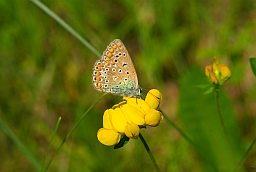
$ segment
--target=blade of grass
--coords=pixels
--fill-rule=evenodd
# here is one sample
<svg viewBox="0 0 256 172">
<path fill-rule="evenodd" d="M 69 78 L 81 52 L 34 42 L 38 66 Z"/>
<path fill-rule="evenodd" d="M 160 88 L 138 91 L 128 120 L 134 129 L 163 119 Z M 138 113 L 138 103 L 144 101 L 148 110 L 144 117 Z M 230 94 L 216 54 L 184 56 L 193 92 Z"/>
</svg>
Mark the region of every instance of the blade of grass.
<svg viewBox="0 0 256 172">
<path fill-rule="evenodd" d="M 55 13 L 51 10 L 45 5 L 40 1 L 38 0 L 30 0 L 31 2 L 43 11 L 49 16 L 55 20 L 58 23 L 66 30 L 72 35 L 76 38 L 86 47 L 91 51 L 98 57 L 101 57 L 101 54 L 86 40 L 76 31 Z"/>
<path fill-rule="evenodd" d="M 41 165 L 37 159 L 33 154 L 21 141 L 14 133 L 9 127 L 9 126 L 0 119 L 0 128 L 14 143 L 17 147 L 24 155 L 32 164 L 36 170 L 36 171 L 40 171 L 41 167 Z"/>
<path fill-rule="evenodd" d="M 53 141 L 55 136 L 56 136 L 57 131 L 59 127 L 61 120 L 62 119 L 61 116 L 60 116 L 57 121 L 54 129 L 52 134 L 51 135 L 49 142 L 48 149 L 47 147 L 47 152 L 49 152 Z M 46 155 L 43 161 L 43 164 L 45 164 L 47 159 L 47 155 Z M 42 168 L 41 170 L 42 172 L 44 168 Z"/>
<path fill-rule="evenodd" d="M 139 137 L 145 148 L 154 166 L 156 171 L 159 172 L 160 172 L 160 169 L 151 151 L 146 141 L 143 137 L 141 133 L 140 132 Z"/>
<path fill-rule="evenodd" d="M 91 103 L 91 105 L 80 117 L 69 131 L 63 139 L 59 146 L 58 146 L 56 151 L 52 156 L 44 168 L 43 171 L 46 172 L 56 156 L 59 152 L 64 144 L 66 142 L 73 132 L 78 126 L 82 120 L 90 111 L 96 104 L 100 102 L 107 93 L 102 94 L 92 105 Z"/>
<path fill-rule="evenodd" d="M 236 172 L 239 171 L 239 170 L 247 158 L 249 153 L 252 149 L 256 142 L 256 136 L 253 141 L 252 141 L 250 145 L 244 154 L 242 158 L 238 164 L 238 165 L 235 169 L 234 171 Z"/>
</svg>

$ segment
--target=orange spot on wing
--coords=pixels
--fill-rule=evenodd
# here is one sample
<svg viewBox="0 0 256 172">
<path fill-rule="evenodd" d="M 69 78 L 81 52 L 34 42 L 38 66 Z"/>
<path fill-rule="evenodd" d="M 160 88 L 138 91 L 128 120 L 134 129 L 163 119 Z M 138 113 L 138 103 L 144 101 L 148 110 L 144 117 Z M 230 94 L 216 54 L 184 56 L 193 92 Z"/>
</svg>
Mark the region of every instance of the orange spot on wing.
<svg viewBox="0 0 256 172">
<path fill-rule="evenodd" d="M 115 51 L 113 50 L 115 49 L 111 48 L 110 47 L 109 52 L 113 53 Z"/>
<path fill-rule="evenodd" d="M 107 55 L 107 57 L 111 57 L 113 54 L 109 52 L 105 55 Z"/>
<path fill-rule="evenodd" d="M 98 83 L 97 88 L 100 89 L 102 88 L 102 84 L 100 83 Z"/>
</svg>

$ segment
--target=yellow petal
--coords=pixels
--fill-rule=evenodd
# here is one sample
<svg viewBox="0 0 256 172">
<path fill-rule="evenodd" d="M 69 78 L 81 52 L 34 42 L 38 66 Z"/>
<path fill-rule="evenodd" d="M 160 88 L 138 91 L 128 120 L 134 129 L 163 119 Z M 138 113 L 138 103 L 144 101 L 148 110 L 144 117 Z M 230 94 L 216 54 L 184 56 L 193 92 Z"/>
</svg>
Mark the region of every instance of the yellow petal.
<svg viewBox="0 0 256 172">
<path fill-rule="evenodd" d="M 101 127 L 98 131 L 97 136 L 98 140 L 103 144 L 107 146 L 111 146 L 116 144 L 120 141 L 121 135 L 122 134 L 120 134 L 114 130 L 102 128 Z"/>
<path fill-rule="evenodd" d="M 211 75 L 209 74 L 213 72 L 212 65 L 206 65 L 205 70 L 205 75 L 208 77 Z"/>
<path fill-rule="evenodd" d="M 150 109 L 149 113 L 145 115 L 145 119 L 146 125 L 148 125 L 153 127 L 158 126 L 160 122 L 162 119 L 162 114 L 161 112 L 154 109 Z"/>
<path fill-rule="evenodd" d="M 103 128 L 109 129 L 113 129 L 113 127 L 111 123 L 110 117 L 110 113 L 109 112 L 113 109 L 108 109 L 104 112 L 103 119 Z"/>
<path fill-rule="evenodd" d="M 113 109 L 109 111 L 111 124 L 112 124 L 113 128 L 114 129 L 119 132 L 121 133 L 125 133 L 124 132 L 126 126 L 127 120 L 125 117 L 124 112 L 123 114 L 120 108 L 116 108 L 114 109 Z"/>
<path fill-rule="evenodd" d="M 134 139 L 138 137 L 140 132 L 140 128 L 138 127 L 139 126 L 133 123 L 128 123 L 125 129 L 125 135 L 130 138 Z"/>
<path fill-rule="evenodd" d="M 230 78 L 231 76 L 231 72 L 229 68 L 225 65 L 223 64 L 219 64 L 219 69 L 221 73 L 221 78 L 222 82 L 223 82 Z"/>
<path fill-rule="evenodd" d="M 161 92 L 160 94 L 159 90 L 155 89 L 151 89 L 147 94 L 145 100 L 145 102 L 151 107 L 149 108 L 157 109 L 159 107 L 162 97 Z"/>
<path fill-rule="evenodd" d="M 146 113 L 148 112 L 150 108 L 148 104 L 142 99 L 136 98 L 126 98 L 127 104 L 134 106 L 140 110 L 141 111 L 145 113 Z"/>
<path fill-rule="evenodd" d="M 125 116 L 128 122 L 133 123 L 137 125 L 144 125 L 145 123 L 144 116 L 145 118 L 145 113 L 138 108 L 138 106 L 133 106 L 129 104 L 124 104 L 124 105 L 120 107 L 122 112 Z"/>
</svg>

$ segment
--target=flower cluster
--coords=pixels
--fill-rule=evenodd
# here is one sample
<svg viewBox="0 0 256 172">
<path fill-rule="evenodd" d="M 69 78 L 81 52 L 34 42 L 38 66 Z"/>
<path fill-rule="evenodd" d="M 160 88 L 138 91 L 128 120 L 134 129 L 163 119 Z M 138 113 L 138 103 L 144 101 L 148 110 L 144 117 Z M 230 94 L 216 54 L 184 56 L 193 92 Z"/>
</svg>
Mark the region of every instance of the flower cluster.
<svg viewBox="0 0 256 172">
<path fill-rule="evenodd" d="M 205 68 L 205 75 L 209 78 L 210 82 L 216 86 L 223 85 L 225 81 L 227 81 L 231 76 L 231 72 L 229 68 L 225 65 L 224 64 L 220 64 L 216 59 L 213 63 L 214 64 L 207 65 Z"/>
<path fill-rule="evenodd" d="M 147 94 L 145 100 L 138 98 L 125 97 L 123 101 L 118 104 L 113 106 L 111 109 L 107 109 L 104 113 L 103 118 L 103 128 L 99 128 L 97 135 L 98 139 L 101 143 L 105 145 L 110 146 L 118 144 L 123 135 L 131 139 L 134 139 L 138 137 L 140 132 L 140 128 L 144 128 L 148 126 L 154 127 L 159 125 L 160 122 L 163 118 L 161 112 L 157 110 L 161 101 L 162 96 L 160 92 L 155 89 L 151 89 Z"/>
</svg>

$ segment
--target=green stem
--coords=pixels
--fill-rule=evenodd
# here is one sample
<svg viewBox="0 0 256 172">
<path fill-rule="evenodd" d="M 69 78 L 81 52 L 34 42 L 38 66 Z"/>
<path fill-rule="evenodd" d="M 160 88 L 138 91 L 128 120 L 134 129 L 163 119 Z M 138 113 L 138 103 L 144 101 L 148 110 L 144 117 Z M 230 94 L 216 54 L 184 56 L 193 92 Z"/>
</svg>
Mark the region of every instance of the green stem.
<svg viewBox="0 0 256 172">
<path fill-rule="evenodd" d="M 188 137 L 186 133 L 182 131 L 182 129 L 178 127 L 175 123 L 173 123 L 165 113 L 160 109 L 159 111 L 161 112 L 164 117 L 164 118 L 167 122 L 169 124 L 178 131 L 181 136 L 189 143 L 193 146 L 195 147 L 195 145 L 192 140 Z"/>
<path fill-rule="evenodd" d="M 242 164 L 244 163 L 247 158 L 249 153 L 252 149 L 254 145 L 256 142 L 256 136 L 246 151 L 242 158 L 239 162 L 237 167 L 236 167 L 234 171 L 236 172 L 237 171 L 241 168 Z"/>
<path fill-rule="evenodd" d="M 46 6 L 41 2 L 38 0 L 30 0 L 32 3 L 38 7 L 43 11 L 49 16 L 51 17 L 58 23 L 67 31 L 76 38 L 86 47 L 96 55 L 96 56 L 101 57 L 101 54 L 86 40 L 76 31 L 55 13 Z"/>
<path fill-rule="evenodd" d="M 46 165 L 43 171 L 44 172 L 46 172 L 54 159 L 59 152 L 62 147 L 64 144 L 66 142 L 73 132 L 78 126 L 83 119 L 90 111 L 96 104 L 102 100 L 102 98 L 108 93 L 105 93 L 103 94 L 88 108 L 80 117 L 69 131 L 63 139 L 59 146 L 57 147 L 56 151 L 52 156 L 49 161 Z"/>
<path fill-rule="evenodd" d="M 220 103 L 219 90 L 220 92 L 219 88 L 215 88 L 215 95 L 216 103 L 217 113 L 222 127 L 226 136 L 227 136 L 227 132 L 223 118 L 221 111 Z"/>
<path fill-rule="evenodd" d="M 141 133 L 140 132 L 139 137 L 145 148 L 154 166 L 156 171 L 159 172 L 160 172 L 160 169 L 151 151 L 147 143 L 143 137 Z"/>
</svg>

